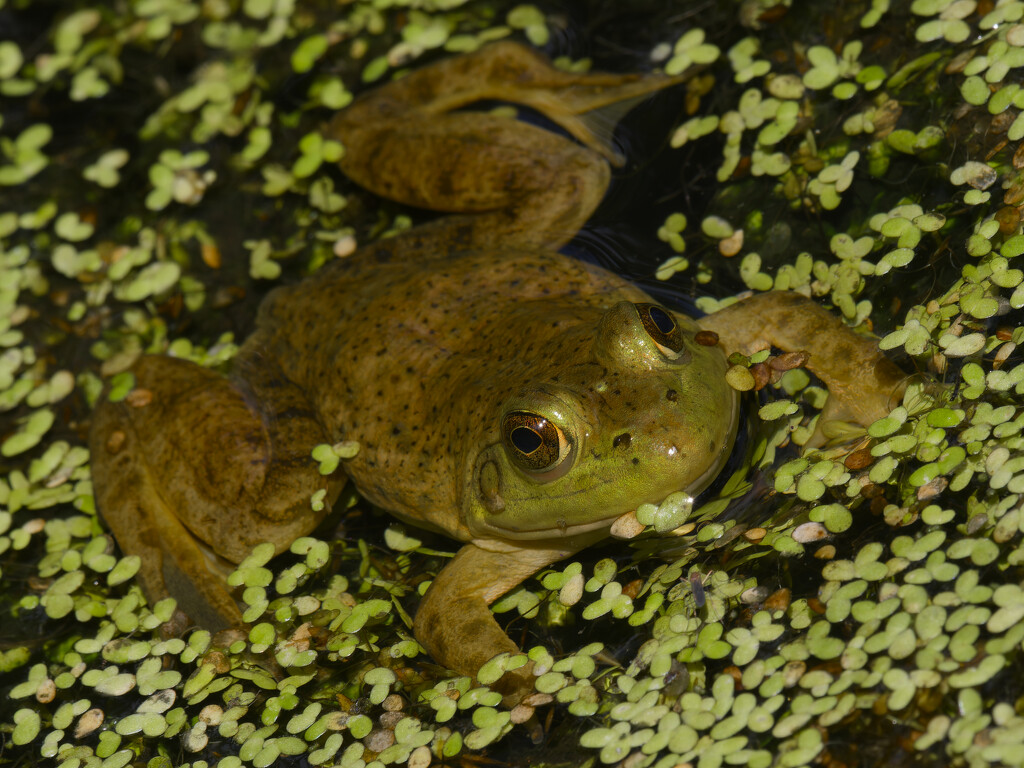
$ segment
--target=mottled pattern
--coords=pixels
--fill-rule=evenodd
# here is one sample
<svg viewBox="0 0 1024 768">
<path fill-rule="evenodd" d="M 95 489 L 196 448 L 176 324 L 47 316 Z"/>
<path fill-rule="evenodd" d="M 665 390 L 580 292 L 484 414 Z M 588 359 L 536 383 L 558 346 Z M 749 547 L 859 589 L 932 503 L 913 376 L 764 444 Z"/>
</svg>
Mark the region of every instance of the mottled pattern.
<svg viewBox="0 0 1024 768">
<path fill-rule="evenodd" d="M 494 653 L 515 649 L 486 606 L 533 572 L 605 535 L 612 521 L 637 505 L 709 483 L 729 452 L 735 427 L 736 395 L 724 382 L 725 357 L 719 348 L 694 341 L 698 326 L 684 318 L 651 320 L 648 296 L 609 273 L 557 254 L 601 202 L 617 155 L 590 130 L 589 112 L 635 99 L 680 80 L 663 76 L 587 75 L 560 72 L 523 45 L 505 43 L 441 62 L 362 96 L 332 121 L 329 131 L 347 147 L 341 167 L 352 179 L 392 199 L 454 214 L 368 248 L 268 297 L 228 379 L 165 357 L 144 358 L 136 367 L 136 404 L 103 402 L 97 410 L 91 438 L 99 505 L 124 550 L 145 555 L 139 575 L 150 598 L 171 592 L 206 623 L 238 624 L 241 617 L 220 577 L 206 565 L 199 542 L 235 563 L 264 539 L 282 549 L 326 515 L 346 474 L 369 500 L 402 517 L 468 542 L 430 588 L 417 611 L 415 634 L 439 662 L 471 675 Z M 511 411 L 524 412 L 553 425 L 555 464 L 524 470 L 501 440 L 502 419 Z M 584 144 L 505 117 L 450 110 L 487 98 L 505 98 L 540 110 Z M 309 453 L 318 443 L 357 441 L 360 449 L 331 479 L 322 477 Z M 530 668 L 524 666 L 505 685 L 512 702 L 532 688 Z M 325 491 L 322 511 L 311 510 L 310 497 Z"/>
<path fill-rule="evenodd" d="M 300 390 L 311 393 L 311 405 L 332 441 L 357 440 L 360 453 L 344 467 L 361 492 L 385 509 L 434 525 L 463 540 L 486 532 L 478 526 L 467 531 L 467 519 L 480 511 L 475 477 L 482 461 L 495 461 L 509 505 L 490 519 L 515 538 L 522 527 L 557 538 L 570 525 L 606 519 L 690 485 L 727 451 L 735 396 L 723 383 L 724 358 L 719 350 L 694 343 L 695 326 L 685 321 L 687 354 L 671 361 L 656 349 L 631 303 L 650 301 L 643 292 L 605 271 L 551 252 L 466 253 L 392 262 L 385 243 L 298 286 L 276 292 L 264 307 L 259 329 L 242 353 L 276 361 Z M 577 457 L 570 473 L 546 485 L 530 481 L 509 464 L 499 444 L 502 414 L 517 408 L 536 411 L 571 430 Z"/>
</svg>

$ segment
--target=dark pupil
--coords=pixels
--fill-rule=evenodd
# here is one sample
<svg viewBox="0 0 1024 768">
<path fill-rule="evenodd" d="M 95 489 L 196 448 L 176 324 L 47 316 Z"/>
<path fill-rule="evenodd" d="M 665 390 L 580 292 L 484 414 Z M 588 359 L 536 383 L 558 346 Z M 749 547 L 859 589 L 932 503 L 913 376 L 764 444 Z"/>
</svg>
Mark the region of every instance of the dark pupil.
<svg viewBox="0 0 1024 768">
<path fill-rule="evenodd" d="M 513 445 L 525 455 L 530 455 L 540 447 L 543 441 L 541 435 L 532 429 L 525 427 L 517 427 L 510 433 L 510 439 Z"/>
<path fill-rule="evenodd" d="M 674 330 L 675 324 L 672 318 L 663 310 L 656 306 L 649 307 L 649 316 L 655 325 L 663 334 L 668 335 Z"/>
</svg>

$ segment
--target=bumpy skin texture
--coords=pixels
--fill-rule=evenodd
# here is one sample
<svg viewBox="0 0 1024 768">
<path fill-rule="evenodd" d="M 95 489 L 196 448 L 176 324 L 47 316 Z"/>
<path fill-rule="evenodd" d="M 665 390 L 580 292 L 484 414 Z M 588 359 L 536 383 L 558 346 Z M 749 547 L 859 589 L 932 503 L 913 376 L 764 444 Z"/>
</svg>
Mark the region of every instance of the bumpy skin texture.
<svg viewBox="0 0 1024 768">
<path fill-rule="evenodd" d="M 136 396 L 97 407 L 90 439 L 98 505 L 124 551 L 142 555 L 140 581 L 151 600 L 172 593 L 184 613 L 211 628 L 241 623 L 239 611 L 223 580 L 223 571 L 261 541 L 273 541 L 280 551 L 316 525 L 336 498 L 346 477 L 321 477 L 309 453 L 318 443 L 356 440 L 361 449 L 342 469 L 366 498 L 402 518 L 466 542 L 429 589 L 415 617 L 415 635 L 439 662 L 470 676 L 495 653 L 517 651 L 487 607 L 535 571 L 603 537 L 614 520 L 643 502 L 657 502 L 676 490 L 699 491 L 711 481 L 732 449 L 738 397 L 725 383 L 726 353 L 761 335 L 781 347 L 811 350 L 813 368 L 835 390 L 840 411 L 868 423 L 882 413 L 899 377 L 874 347 L 804 298 L 772 293 L 700 322 L 725 339 L 725 349 L 696 342 L 697 323 L 655 306 L 645 293 L 606 271 L 556 253 L 582 225 L 605 193 L 615 152 L 589 129 L 588 112 L 634 100 L 680 78 L 563 74 L 523 45 L 504 43 L 430 66 L 359 98 L 332 122 L 329 132 L 347 145 L 342 171 L 387 198 L 454 214 L 368 247 L 295 286 L 279 288 L 268 297 L 228 379 L 171 357 L 143 357 L 135 366 Z M 526 104 L 544 112 L 584 145 L 508 118 L 449 110 L 489 97 Z M 529 666 L 500 681 L 511 704 L 533 689 Z M 310 508 L 310 495 L 326 489 L 328 506 L 319 514 Z M 862 389 L 864 366 L 884 372 Z"/>
</svg>

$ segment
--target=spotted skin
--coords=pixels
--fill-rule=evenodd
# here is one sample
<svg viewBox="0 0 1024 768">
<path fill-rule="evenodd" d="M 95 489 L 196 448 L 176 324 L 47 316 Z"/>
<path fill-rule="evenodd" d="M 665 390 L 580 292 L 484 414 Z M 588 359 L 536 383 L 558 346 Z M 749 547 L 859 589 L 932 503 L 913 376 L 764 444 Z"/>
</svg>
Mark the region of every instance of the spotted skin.
<svg viewBox="0 0 1024 768">
<path fill-rule="evenodd" d="M 347 480 L 379 507 L 409 522 L 441 531 L 464 544 L 428 590 L 415 616 L 415 635 L 437 661 L 469 676 L 496 653 L 517 651 L 487 606 L 537 570 L 606 536 L 613 521 L 636 507 L 684 489 L 696 493 L 710 483 L 731 452 L 739 400 L 725 382 L 726 351 L 742 348 L 750 334 L 784 346 L 826 350 L 815 371 L 836 373 L 827 382 L 861 404 L 861 419 L 882 411 L 894 376 L 875 348 L 808 301 L 772 293 L 748 312 L 740 307 L 699 323 L 655 305 L 645 293 L 614 275 L 557 253 L 597 207 L 620 156 L 590 129 L 588 113 L 672 85 L 679 77 L 560 73 L 524 45 L 502 43 L 425 68 L 361 97 L 333 120 L 328 131 L 347 146 L 342 171 L 381 196 L 451 214 L 363 249 L 296 285 L 278 288 L 268 296 L 228 378 L 168 356 L 145 356 L 134 365 L 135 395 L 117 404 L 101 398 L 90 435 L 97 503 L 124 551 L 142 556 L 139 578 L 150 600 L 173 594 L 182 612 L 210 628 L 240 624 L 241 616 L 223 574 L 260 542 L 271 541 L 279 551 L 316 526 Z M 529 105 L 559 124 L 580 143 L 507 117 L 452 110 L 493 97 Z M 309 455 L 317 444 L 356 441 L 360 451 L 327 478 Z M 855 369 L 834 358 L 856 352 L 885 374 L 867 396 L 856 390 Z M 529 664 L 498 682 L 511 705 L 533 690 Z M 774 312 L 791 328 L 788 336 L 773 322 Z M 323 510 L 310 507 L 313 494 L 323 495 Z M 815 340 L 822 335 L 842 341 L 829 347 Z M 513 441 L 508 430 L 528 429 Z"/>
</svg>

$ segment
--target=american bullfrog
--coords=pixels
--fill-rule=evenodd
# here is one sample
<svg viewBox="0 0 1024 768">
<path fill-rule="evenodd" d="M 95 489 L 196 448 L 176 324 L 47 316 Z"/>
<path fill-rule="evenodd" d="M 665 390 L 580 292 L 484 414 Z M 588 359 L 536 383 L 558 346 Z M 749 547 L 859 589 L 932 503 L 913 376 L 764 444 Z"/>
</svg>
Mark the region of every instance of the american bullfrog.
<svg viewBox="0 0 1024 768">
<path fill-rule="evenodd" d="M 540 569 L 608 535 L 612 523 L 644 502 L 658 502 L 677 490 L 696 495 L 713 480 L 730 453 L 738 422 L 739 396 L 725 381 L 726 353 L 776 347 L 810 352 L 809 366 L 830 388 L 826 417 L 868 424 L 885 413 L 903 375 L 868 341 L 805 297 L 788 293 L 760 294 L 698 321 L 659 305 L 642 290 L 603 269 L 558 253 L 599 204 L 619 155 L 591 129 L 591 116 L 679 81 L 662 75 L 571 74 L 557 70 L 528 47 L 506 42 L 436 63 L 360 97 L 333 119 L 327 132 L 347 147 L 340 169 L 351 179 L 382 197 L 450 215 L 364 247 L 295 285 L 278 288 L 267 297 L 228 377 L 169 356 L 143 356 L 134 366 L 135 392 L 121 403 L 101 399 L 90 437 L 98 505 L 123 550 L 143 557 L 139 578 L 149 599 L 173 594 L 183 612 L 210 628 L 241 624 L 241 614 L 223 578 L 223 563 L 238 563 L 258 542 L 271 541 L 280 551 L 318 524 L 348 479 L 368 500 L 407 522 L 441 531 L 464 544 L 431 584 L 414 617 L 415 636 L 438 662 L 469 676 L 496 653 L 518 651 L 487 606 Z M 485 98 L 526 105 L 546 116 L 576 140 L 500 114 L 459 110 Z M 317 444 L 356 441 L 360 450 L 333 476 L 322 476 L 310 453 Z M 501 684 L 513 702 L 533 687 L 529 667 L 507 674 Z M 316 512 L 309 499 L 323 489 L 328 504 Z"/>
</svg>

